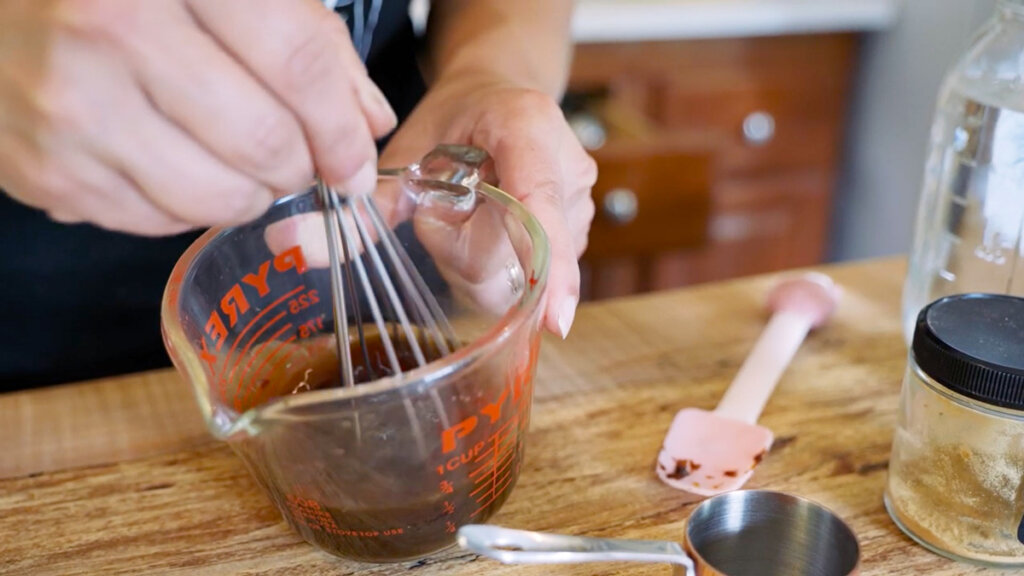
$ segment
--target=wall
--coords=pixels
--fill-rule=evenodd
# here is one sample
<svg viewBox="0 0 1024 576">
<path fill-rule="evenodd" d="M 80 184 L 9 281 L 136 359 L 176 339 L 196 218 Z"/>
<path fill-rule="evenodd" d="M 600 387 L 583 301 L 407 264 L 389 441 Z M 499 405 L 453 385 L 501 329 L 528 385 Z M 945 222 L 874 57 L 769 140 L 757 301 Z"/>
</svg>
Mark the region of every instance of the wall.
<svg viewBox="0 0 1024 576">
<path fill-rule="evenodd" d="M 947 68 L 965 47 L 973 32 L 992 13 L 994 0 L 905 0 L 898 24 L 889 31 L 867 37 L 862 47 L 861 62 L 849 123 L 844 169 L 839 183 L 834 222 L 831 256 L 834 260 L 864 258 L 905 252 L 909 247 L 922 177 L 928 135 L 939 84 Z"/>
</svg>

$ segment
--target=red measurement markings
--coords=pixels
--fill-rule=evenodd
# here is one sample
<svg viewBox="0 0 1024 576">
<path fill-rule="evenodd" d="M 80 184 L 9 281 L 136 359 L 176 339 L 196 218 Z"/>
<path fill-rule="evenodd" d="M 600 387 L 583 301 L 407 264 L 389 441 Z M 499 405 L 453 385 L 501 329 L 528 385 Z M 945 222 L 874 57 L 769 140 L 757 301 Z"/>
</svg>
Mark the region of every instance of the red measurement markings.
<svg viewBox="0 0 1024 576">
<path fill-rule="evenodd" d="M 470 517 L 475 517 L 502 495 L 512 482 L 514 470 L 512 466 L 516 455 L 519 417 L 517 413 L 503 424 L 487 441 L 489 445 L 487 449 L 478 456 L 477 461 L 484 463 L 470 473 L 469 477 L 476 480 L 478 487 L 470 494 L 477 500 L 478 508 Z"/>
<path fill-rule="evenodd" d="M 231 382 L 236 382 L 236 393 L 241 383 L 241 379 L 245 377 L 245 371 L 237 381 L 234 376 L 241 366 L 247 359 L 251 365 L 255 355 L 249 357 L 249 350 L 263 334 L 265 332 L 288 313 L 282 312 L 269 320 L 256 332 L 246 345 L 242 347 L 242 352 L 234 362 L 229 372 L 224 376 L 224 380 Z M 267 340 L 264 340 L 264 344 L 280 334 L 280 330 Z M 257 353 L 263 349 L 263 344 L 257 348 Z M 286 325 L 291 327 L 291 324 Z"/>
<path fill-rule="evenodd" d="M 257 370 L 252 374 L 258 375 L 260 370 L 267 364 L 268 360 L 282 348 L 286 345 L 296 340 L 296 335 L 293 335 L 285 340 L 280 342 L 279 345 L 271 355 L 266 358 Z M 288 362 L 291 358 L 299 349 L 299 347 L 293 347 L 280 359 L 279 364 L 287 367 Z M 242 405 L 246 405 L 251 397 L 251 394 L 255 392 L 256 386 L 251 382 L 246 392 L 246 396 Z"/>
<path fill-rule="evenodd" d="M 335 534 L 344 534 L 343 530 L 338 527 L 330 513 L 317 501 L 296 496 L 287 495 L 287 503 L 290 514 L 297 522 L 313 529 Z"/>
<path fill-rule="evenodd" d="M 225 371 L 227 370 L 231 357 L 246 334 L 261 318 L 280 304 L 297 293 L 305 290 L 305 285 L 300 285 L 284 294 L 275 300 L 250 320 L 238 335 L 225 357 L 224 364 L 218 377 L 222 387 L 226 384 Z"/>
<path fill-rule="evenodd" d="M 246 374 L 250 374 L 249 383 L 245 390 L 245 394 L 242 398 L 241 402 L 237 402 L 233 409 L 241 413 L 242 410 L 239 405 L 244 406 L 248 406 L 252 397 L 257 391 L 256 379 L 274 356 L 278 355 L 285 346 L 295 341 L 296 336 L 294 334 L 283 340 L 278 340 L 278 345 L 274 346 L 270 354 L 266 355 L 256 368 L 257 369 L 250 372 L 248 365 L 243 375 L 243 380 Z M 282 365 L 289 360 L 295 352 L 292 348 L 282 360 Z M 264 346 L 277 338 L 273 338 L 264 342 Z M 250 366 L 258 356 L 258 354 L 249 361 Z M 273 335 L 278 336 L 283 330 Z M 238 387 L 242 388 L 242 382 L 240 382 Z M 289 324 L 285 326 L 287 328 L 292 325 Z"/>
<path fill-rule="evenodd" d="M 487 473 L 482 484 L 477 487 L 471 494 L 479 501 L 484 500 L 488 495 L 495 496 L 500 494 L 510 475 L 513 470 L 512 465 L 515 459 L 515 454 L 514 450 L 510 450 L 506 453 L 504 453 L 499 461 L 489 464 Z M 488 487 L 489 491 L 485 491 Z M 493 490 L 494 494 L 490 494 Z"/>
<path fill-rule="evenodd" d="M 476 455 L 475 463 L 483 462 L 486 459 L 490 458 L 490 460 L 474 470 L 470 474 L 471 479 L 477 477 L 482 473 L 487 471 L 490 464 L 494 463 L 495 459 L 502 454 L 502 450 L 507 447 L 505 441 L 509 439 L 514 439 L 516 430 L 509 430 L 514 427 L 518 422 L 517 414 L 512 416 L 498 429 L 487 439 L 488 449 Z"/>
<path fill-rule="evenodd" d="M 321 332 L 324 328 L 323 315 L 321 315 L 305 322 L 298 327 L 299 335 L 304 339 L 309 338 Z"/>
<path fill-rule="evenodd" d="M 285 344 L 295 340 L 296 336 L 294 335 L 283 341 L 278 340 L 278 337 L 288 330 L 293 328 L 292 324 L 288 323 L 275 332 L 269 339 L 263 342 L 255 352 L 251 355 L 240 377 L 239 389 L 241 389 L 244 381 L 245 375 L 252 374 L 249 385 L 244 391 L 244 397 L 236 402 L 236 411 L 241 411 L 240 406 L 246 406 L 255 388 L 253 379 L 272 356 L 278 352 Z M 250 372 L 253 363 L 270 344 L 276 342 L 277 346 L 271 354 L 264 357 L 256 372 Z M 268 327 L 285 314 L 281 313 L 267 324 Z M 240 358 L 246 358 L 244 351 Z"/>
<path fill-rule="evenodd" d="M 236 410 L 240 410 L 241 399 L 238 394 L 242 391 L 242 382 L 249 368 L 255 360 L 268 344 L 275 341 L 281 334 L 290 329 L 293 329 L 293 325 L 289 322 L 279 329 L 260 345 L 252 355 L 249 354 L 251 347 L 257 342 L 261 335 L 274 325 L 278 321 L 286 315 L 286 312 L 281 312 L 265 323 L 261 329 L 254 334 L 242 351 L 230 372 L 225 379 L 229 382 L 236 382 L 235 391 L 235 406 Z M 246 369 L 239 376 L 238 380 L 234 379 L 239 366 L 248 358 Z"/>
<path fill-rule="evenodd" d="M 230 381 L 234 379 L 238 367 L 247 359 L 252 362 L 253 356 L 249 355 L 250 350 L 254 344 L 258 341 L 260 337 L 278 321 L 282 319 L 288 312 L 282 311 L 270 319 L 257 331 L 251 337 L 243 348 L 240 354 L 239 354 L 226 378 Z M 270 340 L 265 341 L 265 343 L 273 339 L 273 335 Z M 278 336 L 280 332 L 274 334 Z"/>
<path fill-rule="evenodd" d="M 287 345 L 296 340 L 297 336 L 293 334 L 293 335 L 286 339 L 278 342 L 274 349 L 264 358 L 256 369 L 250 373 L 250 387 L 251 389 L 254 385 L 255 380 L 262 371 L 275 356 Z M 294 349 L 284 357 L 286 358 L 290 357 L 291 353 L 294 353 Z"/>
<path fill-rule="evenodd" d="M 288 362 L 291 358 L 299 349 L 298 347 L 294 347 L 287 352 L 282 358 L 280 362 L 282 365 L 287 366 Z M 294 340 L 296 336 L 293 336 L 285 342 L 290 342 Z"/>
<path fill-rule="evenodd" d="M 449 500 L 445 500 L 442 505 L 440 511 L 442 515 L 450 516 L 456 513 L 456 506 Z M 454 493 L 454 486 L 451 481 L 442 480 L 439 485 L 439 489 L 442 495 L 446 496 Z M 450 533 L 454 533 L 456 528 L 454 523 L 450 520 L 446 522 L 446 530 Z"/>
<path fill-rule="evenodd" d="M 403 527 L 371 530 L 355 530 L 339 527 L 331 513 L 317 501 L 290 494 L 285 497 L 288 509 L 288 515 L 298 523 L 306 526 L 312 529 L 342 536 L 368 538 L 375 538 L 383 536 L 399 536 L 405 533 Z"/>
</svg>

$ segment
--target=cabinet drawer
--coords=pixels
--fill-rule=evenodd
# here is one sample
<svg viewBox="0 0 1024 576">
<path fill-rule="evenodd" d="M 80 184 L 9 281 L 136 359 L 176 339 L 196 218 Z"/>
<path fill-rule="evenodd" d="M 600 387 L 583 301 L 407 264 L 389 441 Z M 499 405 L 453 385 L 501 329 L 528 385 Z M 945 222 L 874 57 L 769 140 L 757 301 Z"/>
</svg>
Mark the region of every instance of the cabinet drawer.
<svg viewBox="0 0 1024 576">
<path fill-rule="evenodd" d="M 585 298 L 603 298 L 819 263 L 825 256 L 833 183 L 841 149 L 847 96 L 858 38 L 850 34 L 808 34 L 789 36 L 584 45 L 577 47 L 566 110 L 581 139 L 598 161 L 601 173 L 594 193 L 598 211 L 582 266 Z M 700 153 L 665 155 L 664 143 L 684 143 Z M 662 146 L 658 158 L 651 157 L 653 146 Z"/>
<path fill-rule="evenodd" d="M 719 143 L 718 168 L 725 176 L 740 176 L 772 171 L 820 168 L 830 169 L 837 161 L 841 137 L 841 124 L 835 120 L 840 117 L 843 105 L 843 96 L 820 89 L 766 86 L 736 86 L 712 90 L 675 85 L 669 89 L 660 116 L 669 129 L 701 133 Z"/>
<path fill-rule="evenodd" d="M 743 176 L 762 172 L 835 167 L 839 152 L 847 97 L 856 43 L 852 35 L 807 35 L 801 36 L 638 43 L 615 45 L 584 45 L 577 48 L 570 87 L 575 90 L 606 92 L 608 100 L 657 126 L 661 134 L 681 134 L 717 142 L 721 149 L 715 164 L 728 176 Z"/>
<path fill-rule="evenodd" d="M 697 247 L 705 243 L 711 204 L 711 165 L 709 155 L 698 152 L 633 146 L 616 150 L 614 146 L 609 146 L 593 154 L 599 166 L 599 176 L 593 190 L 596 212 L 584 258 L 591 261 L 626 256 L 642 256 Z"/>
<path fill-rule="evenodd" d="M 656 288 L 698 283 L 817 264 L 825 257 L 830 206 L 831 177 L 827 173 L 811 171 L 755 181 L 725 181 L 716 190 L 708 230 L 708 243 L 705 247 L 663 256 L 656 262 L 652 271 L 653 284 Z"/>
</svg>

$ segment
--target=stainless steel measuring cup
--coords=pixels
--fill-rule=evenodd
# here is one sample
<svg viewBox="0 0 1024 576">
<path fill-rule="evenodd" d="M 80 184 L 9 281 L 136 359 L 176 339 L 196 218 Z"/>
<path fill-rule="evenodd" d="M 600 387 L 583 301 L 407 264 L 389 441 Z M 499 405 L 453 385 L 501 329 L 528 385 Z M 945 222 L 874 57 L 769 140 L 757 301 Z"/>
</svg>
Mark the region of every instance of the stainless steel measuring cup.
<svg viewBox="0 0 1024 576">
<path fill-rule="evenodd" d="M 819 504 L 803 498 L 773 491 L 749 490 L 726 493 L 709 499 L 696 508 L 687 522 L 682 542 L 604 539 L 525 531 L 487 525 L 466 525 L 458 531 L 458 544 L 465 549 L 507 563 L 535 563 L 548 564 L 616 561 L 616 562 L 671 563 L 677 576 L 846 576 L 857 574 L 859 562 L 859 545 L 854 533 L 838 516 Z"/>
</svg>

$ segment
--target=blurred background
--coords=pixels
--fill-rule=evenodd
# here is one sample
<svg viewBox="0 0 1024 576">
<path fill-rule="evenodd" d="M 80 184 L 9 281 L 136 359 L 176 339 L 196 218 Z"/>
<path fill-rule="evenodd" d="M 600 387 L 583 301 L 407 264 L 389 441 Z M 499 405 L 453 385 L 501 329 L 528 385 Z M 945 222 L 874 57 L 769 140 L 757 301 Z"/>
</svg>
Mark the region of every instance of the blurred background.
<svg viewBox="0 0 1024 576">
<path fill-rule="evenodd" d="M 584 257 L 584 298 L 595 299 L 821 263 L 905 253 L 909 248 L 933 108 L 943 74 L 993 10 L 994 0 L 579 0 L 573 28 L 577 49 L 564 110 L 581 139 L 601 166 L 595 193 L 598 208 L 589 249 Z"/>
</svg>

